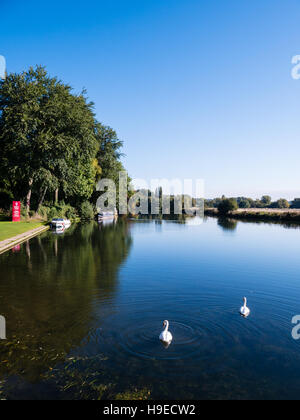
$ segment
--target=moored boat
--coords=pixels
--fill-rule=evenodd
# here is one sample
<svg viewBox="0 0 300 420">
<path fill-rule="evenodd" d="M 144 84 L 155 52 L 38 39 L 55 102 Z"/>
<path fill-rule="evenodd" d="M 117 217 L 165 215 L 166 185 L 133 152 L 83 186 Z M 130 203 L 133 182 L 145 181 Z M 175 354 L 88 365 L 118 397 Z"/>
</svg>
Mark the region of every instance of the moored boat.
<svg viewBox="0 0 300 420">
<path fill-rule="evenodd" d="M 50 224 L 51 228 L 51 229 L 60 230 L 64 229 L 62 230 L 68 229 L 71 225 L 71 221 L 67 219 L 59 218 L 53 218 Z"/>
<path fill-rule="evenodd" d="M 114 211 L 100 211 L 98 214 L 98 221 L 106 220 L 109 219 L 113 219 L 118 216 L 118 214 L 117 209 L 114 209 Z"/>
</svg>

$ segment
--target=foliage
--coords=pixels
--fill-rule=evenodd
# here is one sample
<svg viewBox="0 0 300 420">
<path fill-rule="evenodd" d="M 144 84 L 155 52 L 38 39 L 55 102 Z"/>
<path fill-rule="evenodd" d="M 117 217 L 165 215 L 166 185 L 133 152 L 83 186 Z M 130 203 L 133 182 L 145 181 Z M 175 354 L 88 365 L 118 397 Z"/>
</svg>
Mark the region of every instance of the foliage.
<svg viewBox="0 0 300 420">
<path fill-rule="evenodd" d="M 118 137 L 116 132 L 110 127 L 97 123 L 95 126 L 95 134 L 97 142 L 97 151 L 96 160 L 94 163 L 98 175 L 96 175 L 97 180 L 101 179 L 109 179 L 115 182 L 117 194 L 117 205 L 118 207 L 119 193 L 119 173 L 125 171 L 125 168 L 120 160 L 123 155 L 120 151 L 123 145 L 123 143 Z M 94 192 L 93 197 L 93 202 L 96 203 L 99 193 Z M 131 182 L 131 179 L 127 177 L 128 186 Z"/>
<path fill-rule="evenodd" d="M 99 123 L 95 118 L 92 103 L 88 101 L 85 90 L 79 94 L 74 94 L 70 86 L 63 83 L 54 77 L 50 77 L 44 67 L 38 66 L 20 74 L 9 74 L 6 79 L 0 82 L 0 146 L 1 150 L 0 163 L 0 187 L 9 194 L 3 198 L 4 206 L 8 206 L 12 198 L 25 202 L 27 215 L 32 207 L 40 213 L 40 208 L 47 199 L 51 206 L 56 200 L 57 195 L 78 209 L 82 203 L 90 199 L 94 200 L 95 184 L 101 177 L 108 177 L 118 182 L 118 171 L 125 169 L 120 161 L 122 142 L 118 140 L 116 132 L 110 128 Z M 47 216 L 55 212 L 47 209 Z M 68 214 L 74 217 L 75 213 L 70 210 Z"/>
<path fill-rule="evenodd" d="M 291 205 L 291 208 L 294 209 L 300 209 L 300 198 L 295 198 Z"/>
<path fill-rule="evenodd" d="M 163 194 L 163 187 L 158 187 L 155 194 L 148 189 L 142 189 L 132 192 L 137 195 L 136 200 L 129 203 L 129 213 L 131 217 L 139 216 L 137 214 L 157 216 L 165 216 L 172 215 L 172 218 L 179 219 L 181 215 L 184 220 L 184 216 L 192 214 L 190 212 L 191 207 L 196 207 L 197 203 L 197 200 L 186 194 L 170 195 Z"/>
<path fill-rule="evenodd" d="M 280 199 L 274 202 L 272 202 L 271 196 L 266 195 L 259 199 L 253 200 L 252 198 L 246 197 L 238 197 L 234 199 L 237 203 L 240 209 L 256 208 L 262 208 L 260 209 L 269 208 L 290 208 L 288 207 L 295 208 L 300 208 L 300 199 L 295 199 L 291 204 L 285 199 Z M 205 209 L 212 208 L 218 208 L 220 204 L 225 197 L 218 198 L 207 200 L 205 200 Z"/>
<path fill-rule="evenodd" d="M 102 125 L 98 123 L 95 128 L 96 128 L 96 137 L 98 145 L 97 159 L 99 166 L 101 169 L 101 174 L 102 178 L 106 178 L 113 179 L 117 184 L 118 180 L 118 175 L 119 171 L 123 168 L 119 160 L 122 155 L 120 152 L 120 148 L 122 147 L 123 143 L 119 140 L 117 135 L 115 131 L 109 127 Z"/>
<path fill-rule="evenodd" d="M 5 210 L 9 210 L 11 205 L 14 198 L 12 192 L 5 189 L 1 189 L 0 192 L 0 208 Z"/>
<path fill-rule="evenodd" d="M 24 202 L 21 202 L 21 209 L 20 213 L 21 215 L 21 219 L 25 219 L 28 218 L 28 213 L 27 215 L 26 207 Z M 12 212 L 12 205 L 11 207 L 11 214 Z"/>
<path fill-rule="evenodd" d="M 216 199 L 205 200 L 205 207 L 208 208 L 218 208 L 219 205 L 222 200 L 221 198 L 214 198 Z"/>
<path fill-rule="evenodd" d="M 270 207 L 275 208 L 281 209 L 285 209 L 290 207 L 290 203 L 285 199 L 279 199 L 279 200 L 273 203 L 272 203 Z"/>
<path fill-rule="evenodd" d="M 270 206 L 272 201 L 272 198 L 270 196 L 266 195 L 261 198 L 261 203 L 266 207 Z"/>
<path fill-rule="evenodd" d="M 94 209 L 91 203 L 87 201 L 86 201 L 82 203 L 80 207 L 80 215 L 81 219 L 86 220 L 90 220 L 94 219 L 95 213 L 94 214 Z"/>
<path fill-rule="evenodd" d="M 228 199 L 224 199 L 219 203 L 218 210 L 220 213 L 224 215 L 229 213 L 230 212 L 238 209 L 238 205 L 236 199 L 230 198 Z"/>
<path fill-rule="evenodd" d="M 142 389 L 133 388 L 129 390 L 124 390 L 121 392 L 116 392 L 119 387 L 117 377 L 113 377 L 107 370 L 106 364 L 108 358 L 100 354 L 100 355 L 88 357 L 71 357 L 63 364 L 53 370 L 51 369 L 45 373 L 43 379 L 54 387 L 59 390 L 61 399 L 84 400 L 148 400 L 151 395 L 150 390 L 144 388 Z"/>
<path fill-rule="evenodd" d="M 75 220 L 78 216 L 77 212 L 75 208 L 69 205 L 68 207 L 67 205 L 67 211 L 66 209 L 65 216 L 66 218 L 71 220 Z"/>
<path fill-rule="evenodd" d="M 121 401 L 128 400 L 134 400 L 132 401 L 139 400 L 147 400 L 149 399 L 151 395 L 151 391 L 150 391 L 147 389 L 136 389 L 135 387 L 135 389 L 121 393 L 119 393 L 113 398 L 116 400 L 123 400 Z"/>
<path fill-rule="evenodd" d="M 240 200 L 238 204 L 240 208 L 251 208 L 251 201 L 248 199 L 244 198 Z"/>
<path fill-rule="evenodd" d="M 75 208 L 68 204 L 65 204 L 62 200 L 62 202 L 52 205 L 49 206 L 45 205 L 40 207 L 38 214 L 44 219 L 50 221 L 54 218 L 56 217 L 65 218 L 73 220 L 77 218 L 77 213 Z"/>
</svg>

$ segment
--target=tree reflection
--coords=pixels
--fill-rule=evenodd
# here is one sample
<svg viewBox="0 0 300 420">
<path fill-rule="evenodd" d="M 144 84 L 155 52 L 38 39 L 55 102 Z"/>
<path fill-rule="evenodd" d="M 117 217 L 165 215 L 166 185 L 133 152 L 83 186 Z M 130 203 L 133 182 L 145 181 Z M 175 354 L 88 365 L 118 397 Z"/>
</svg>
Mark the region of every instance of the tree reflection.
<svg viewBox="0 0 300 420">
<path fill-rule="evenodd" d="M 227 218 L 218 218 L 218 226 L 219 226 L 225 231 L 234 231 L 237 229 L 237 225 L 238 223 L 236 220 Z"/>
<path fill-rule="evenodd" d="M 120 265 L 124 262 L 129 253 L 132 242 L 126 221 L 122 220 L 118 223 L 100 228 L 96 222 L 74 226 L 62 236 L 54 235 L 50 232 L 35 238 L 23 246 L 19 254 L 7 253 L 0 257 L 0 268 L 1 272 L 0 291 L 1 313 L 7 319 L 7 341 L 0 341 L 0 375 L 20 374 L 31 380 L 37 379 L 41 373 L 65 358 L 71 349 L 79 345 L 88 333 L 93 321 L 101 322 L 101 308 L 110 305 L 118 286 L 118 273 Z"/>
</svg>

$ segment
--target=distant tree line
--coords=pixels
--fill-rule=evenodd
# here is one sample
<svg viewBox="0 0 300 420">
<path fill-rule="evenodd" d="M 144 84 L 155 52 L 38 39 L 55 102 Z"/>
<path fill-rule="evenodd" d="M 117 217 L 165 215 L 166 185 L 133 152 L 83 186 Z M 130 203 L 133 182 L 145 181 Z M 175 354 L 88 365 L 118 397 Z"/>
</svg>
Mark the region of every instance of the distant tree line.
<svg viewBox="0 0 300 420">
<path fill-rule="evenodd" d="M 290 202 L 284 198 L 274 201 L 273 202 L 271 196 L 266 195 L 259 199 L 255 200 L 247 197 L 227 198 L 224 195 L 220 198 L 205 200 L 205 208 L 221 208 L 224 204 L 228 205 L 229 200 L 232 208 L 231 211 L 239 208 L 243 209 L 256 208 L 265 208 L 286 209 L 290 208 L 295 209 L 300 209 L 300 198 L 296 198 Z"/>
<path fill-rule="evenodd" d="M 20 74 L 9 74 L 0 84 L 0 208 L 7 210 L 13 200 L 20 200 L 23 204 L 23 210 L 27 216 L 37 212 L 46 212 L 50 217 L 60 211 L 64 213 L 68 211 L 70 217 L 81 212 L 91 217 L 96 194 L 95 187 L 97 181 L 103 177 L 114 179 L 118 185 L 118 172 L 124 169 L 120 160 L 122 143 L 113 129 L 102 124 L 95 117 L 93 103 L 88 101 L 85 91 L 75 95 L 71 87 L 54 77 L 50 77 L 44 67 L 36 67 Z"/>
<path fill-rule="evenodd" d="M 138 211 L 138 214 L 144 215 L 163 216 L 169 216 L 167 215 L 176 216 L 190 214 L 189 210 L 196 207 L 198 204 L 197 200 L 186 194 L 178 194 L 176 195 L 172 194 L 168 195 L 163 193 L 163 187 L 158 187 L 155 192 L 148 189 L 141 189 L 133 192 L 137 196 L 132 196 L 134 203 L 134 210 L 131 206 L 129 201 L 129 213 L 132 215 L 137 214 L 134 212 Z"/>
</svg>

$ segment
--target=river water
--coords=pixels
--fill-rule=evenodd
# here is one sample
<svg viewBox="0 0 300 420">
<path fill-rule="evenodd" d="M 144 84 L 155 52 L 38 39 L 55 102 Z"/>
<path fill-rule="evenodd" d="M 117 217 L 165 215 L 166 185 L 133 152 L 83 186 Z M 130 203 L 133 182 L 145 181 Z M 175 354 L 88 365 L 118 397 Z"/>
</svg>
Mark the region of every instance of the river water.
<svg viewBox="0 0 300 420">
<path fill-rule="evenodd" d="M 95 223 L 74 225 L 61 236 L 48 232 L 0 256 L 0 314 L 5 317 L 7 340 L 0 340 L 0 397 L 10 399 L 91 399 L 104 398 L 203 399 L 259 399 L 298 398 L 300 387 L 300 342 L 292 338 L 292 318 L 300 312 L 300 288 L 299 227 L 206 218 L 202 220 L 194 219 L 185 222 L 153 220 L 120 221 L 110 224 Z M 164 319 L 169 320 L 174 342 L 166 349 L 158 340 Z M 246 320 L 238 314 L 245 295 L 252 313 Z"/>
</svg>

